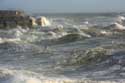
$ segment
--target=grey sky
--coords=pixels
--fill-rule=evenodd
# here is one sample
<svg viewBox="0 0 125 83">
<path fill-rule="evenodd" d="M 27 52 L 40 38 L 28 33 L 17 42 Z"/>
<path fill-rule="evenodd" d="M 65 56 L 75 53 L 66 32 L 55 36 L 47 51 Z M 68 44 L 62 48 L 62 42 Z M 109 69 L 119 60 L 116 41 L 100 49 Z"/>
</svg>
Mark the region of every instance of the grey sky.
<svg viewBox="0 0 125 83">
<path fill-rule="evenodd" d="M 124 12 L 125 10 L 125 0 L 0 0 L 0 9 L 20 9 L 30 12 L 39 12 L 43 13 L 50 12 L 54 13 L 55 12 Z"/>
</svg>

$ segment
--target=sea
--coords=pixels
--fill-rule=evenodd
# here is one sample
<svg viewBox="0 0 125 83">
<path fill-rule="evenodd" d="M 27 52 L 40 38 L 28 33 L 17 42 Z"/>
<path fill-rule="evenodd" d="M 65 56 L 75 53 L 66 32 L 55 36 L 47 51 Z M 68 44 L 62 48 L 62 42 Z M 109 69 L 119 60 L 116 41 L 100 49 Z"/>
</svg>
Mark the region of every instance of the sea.
<svg viewBox="0 0 125 83">
<path fill-rule="evenodd" d="M 49 24 L 45 26 L 34 26 L 33 28 L 27 27 L 23 27 L 19 26 L 7 29 L 0 29 L 0 83 L 125 83 L 125 28 L 124 24 L 125 20 L 125 13 L 92 13 L 88 14 L 78 13 L 72 14 L 42 14 L 34 15 L 35 17 L 40 16 L 44 16 Z"/>
</svg>

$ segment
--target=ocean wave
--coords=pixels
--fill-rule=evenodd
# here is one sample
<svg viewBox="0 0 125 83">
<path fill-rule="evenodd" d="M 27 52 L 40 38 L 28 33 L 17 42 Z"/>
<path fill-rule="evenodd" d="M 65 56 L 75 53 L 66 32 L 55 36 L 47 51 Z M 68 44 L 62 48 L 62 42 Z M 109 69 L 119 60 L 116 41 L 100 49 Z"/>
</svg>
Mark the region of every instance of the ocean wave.
<svg viewBox="0 0 125 83">
<path fill-rule="evenodd" d="M 69 62 L 66 62 L 66 65 L 93 65 L 91 64 L 96 65 L 96 63 L 100 62 L 104 60 L 109 57 L 107 54 L 107 50 L 103 48 L 99 47 L 96 47 L 98 48 L 94 48 L 86 51 L 77 51 L 79 52 L 76 51 L 71 54 L 71 58 L 70 56 L 68 60 L 67 61 Z"/>
<path fill-rule="evenodd" d="M 4 38 L 0 38 L 0 44 L 7 43 L 17 43 L 21 41 L 21 39 L 19 38 L 14 38 L 10 39 Z"/>
<path fill-rule="evenodd" d="M 45 17 L 43 16 L 39 16 L 39 18 L 38 16 L 36 20 L 39 22 L 40 22 L 40 26 L 42 27 L 46 27 L 51 26 L 51 24 L 49 20 Z"/>
<path fill-rule="evenodd" d="M 72 77 L 72 79 L 64 77 L 60 78 L 56 78 L 52 77 L 54 78 L 48 77 L 49 78 L 42 76 L 40 77 L 39 75 L 33 72 L 27 71 L 17 70 L 19 71 L 15 70 L 3 69 L 0 69 L 0 82 L 3 83 L 87 83 L 85 82 L 90 83 L 118 83 L 121 81 L 110 80 L 112 81 L 104 80 L 105 81 L 101 80 L 103 81 L 97 80 L 93 80 L 85 78 L 81 79 L 77 79 L 75 78 L 73 79 Z"/>
<path fill-rule="evenodd" d="M 42 83 L 40 79 L 36 77 L 35 78 L 36 74 L 35 73 L 27 71 L 20 71 L 14 70 L 4 69 L 0 69 L 0 82 L 3 83 Z"/>
<path fill-rule="evenodd" d="M 69 66 L 78 66 L 78 69 L 81 65 L 83 69 L 89 69 L 86 71 L 97 70 L 102 70 L 101 68 L 105 69 L 103 70 L 107 69 L 107 72 L 109 68 L 113 69 L 113 65 L 114 66 L 118 65 L 121 67 L 117 69 L 119 70 L 118 71 L 122 73 L 124 72 L 124 68 L 125 66 L 124 61 L 125 63 L 125 58 L 124 54 L 125 56 L 124 47 L 125 47 L 124 44 L 115 44 L 113 45 L 109 45 L 105 46 L 107 45 L 97 47 L 84 50 L 80 50 L 78 49 L 71 51 L 70 56 L 66 57 L 64 61 L 60 62 L 60 65 L 62 65 L 66 67 Z M 117 71 L 114 73 L 118 73 Z M 113 71 L 115 70 L 111 70 Z"/>
<path fill-rule="evenodd" d="M 4 29 L 0 30 L 0 52 L 1 56 L 0 65 L 1 65 L 7 66 L 5 65 L 13 66 L 13 68 L 9 69 L 11 67 L 7 67 L 8 69 L 4 68 L 2 70 L 2 66 L 1 66 L 0 71 L 0 83 L 85 83 L 83 82 L 92 83 L 119 83 L 119 81 L 110 81 L 113 79 L 117 79 L 124 83 L 121 79 L 125 77 L 125 72 L 124 74 L 125 68 L 125 54 L 124 50 L 125 46 L 124 39 L 125 37 L 124 24 L 119 23 L 125 19 L 123 17 L 119 17 L 118 20 L 121 19 L 119 22 L 114 18 L 118 18 L 116 17 L 110 17 L 112 18 L 104 17 L 95 17 L 91 18 L 87 17 L 85 18 L 81 17 L 77 18 L 77 15 L 76 17 L 64 18 L 66 17 L 58 18 L 59 19 L 53 18 L 46 18 L 48 19 L 46 20 L 51 21 L 51 25 L 49 26 L 37 26 L 33 28 L 27 28 L 19 26 L 15 28 L 8 29 L 4 30 Z M 104 77 L 105 81 L 98 81 L 97 79 L 102 80 Z M 35 72 L 29 72 L 31 71 L 29 70 L 33 71 Z M 86 18 L 89 18 L 89 19 L 86 20 Z M 28 70 L 30 71 L 26 70 L 25 69 L 30 69 Z M 20 70 L 16 70 L 16 69 L 20 69 Z M 51 76 L 53 77 L 48 77 Z"/>
<path fill-rule="evenodd" d="M 61 43 L 59 44 L 63 43 L 67 43 L 74 42 L 80 40 L 86 39 L 92 37 L 84 33 L 73 33 L 75 34 L 72 33 L 70 34 L 68 34 L 61 37 L 56 40 L 56 43 Z"/>
</svg>

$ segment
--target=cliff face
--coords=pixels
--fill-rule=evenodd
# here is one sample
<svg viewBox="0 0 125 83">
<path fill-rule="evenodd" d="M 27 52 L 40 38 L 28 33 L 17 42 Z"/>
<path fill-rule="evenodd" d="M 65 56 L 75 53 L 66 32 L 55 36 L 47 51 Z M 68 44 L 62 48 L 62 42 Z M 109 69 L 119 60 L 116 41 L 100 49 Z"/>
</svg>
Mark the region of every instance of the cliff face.
<svg viewBox="0 0 125 83">
<path fill-rule="evenodd" d="M 26 15 L 24 12 L 18 11 L 2 10 L 0 10 L 0 28 L 4 28 L 8 27 L 12 28 L 10 27 L 16 27 L 17 25 L 24 26 L 30 26 L 31 28 L 32 24 L 32 19 L 31 21 L 30 16 Z"/>
</svg>

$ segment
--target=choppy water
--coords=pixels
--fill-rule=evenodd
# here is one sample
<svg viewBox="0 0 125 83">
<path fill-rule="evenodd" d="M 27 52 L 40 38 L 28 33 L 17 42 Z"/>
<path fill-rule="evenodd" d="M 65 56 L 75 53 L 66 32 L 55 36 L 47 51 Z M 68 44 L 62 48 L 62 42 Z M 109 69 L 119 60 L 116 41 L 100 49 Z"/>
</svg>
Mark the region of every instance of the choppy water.
<svg viewBox="0 0 125 83">
<path fill-rule="evenodd" d="M 69 15 L 50 15 L 46 16 L 51 23 L 51 26 L 45 27 L 35 27 L 34 29 L 30 29 L 22 27 L 18 27 L 13 29 L 4 30 L 0 30 L 0 83 L 125 83 L 125 41 L 125 33 L 124 29 L 117 30 L 120 27 L 111 25 L 112 24 L 117 21 L 117 14 L 95 14 L 91 15 L 73 14 Z M 124 24 L 122 27 L 124 28 Z"/>
</svg>

